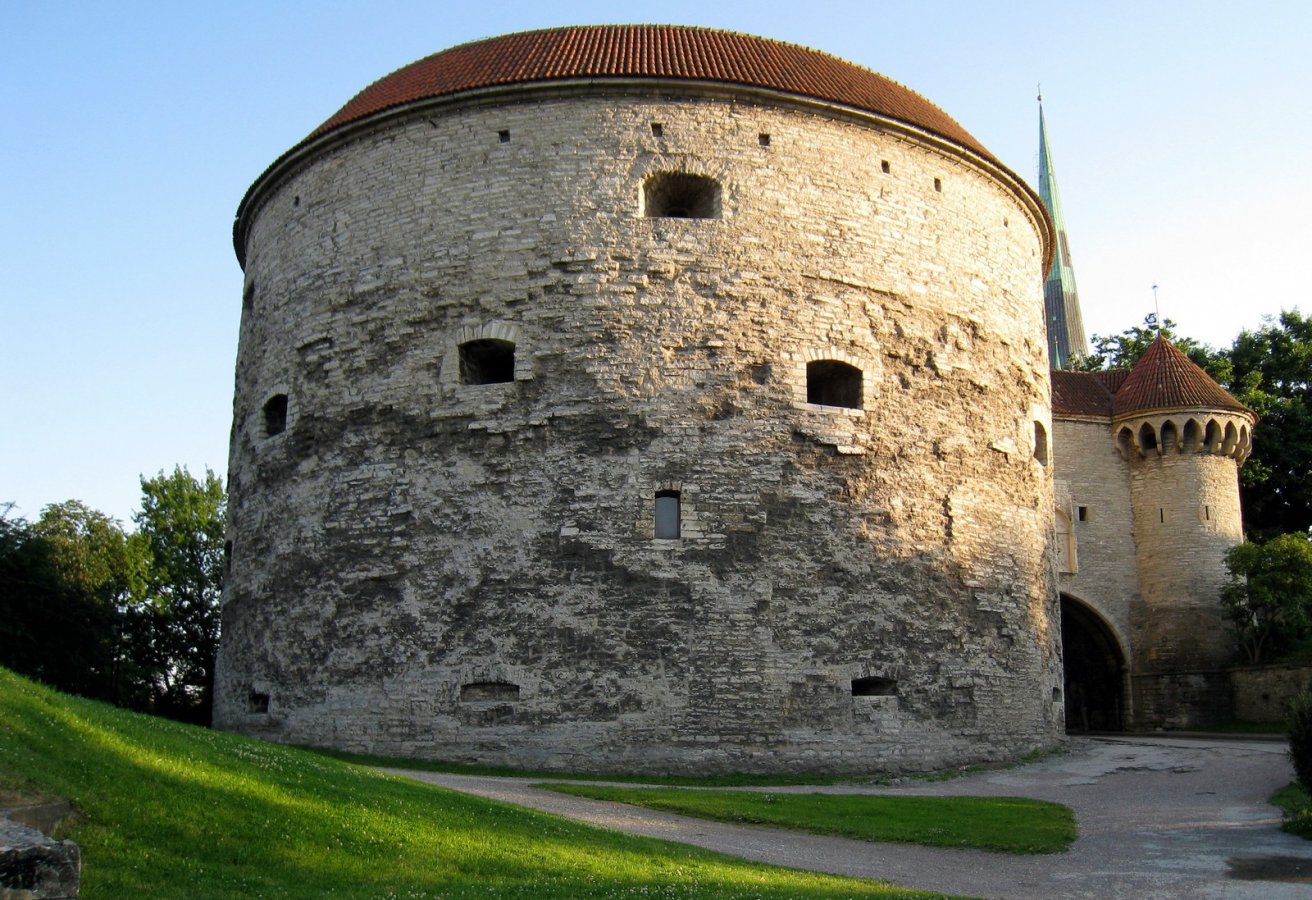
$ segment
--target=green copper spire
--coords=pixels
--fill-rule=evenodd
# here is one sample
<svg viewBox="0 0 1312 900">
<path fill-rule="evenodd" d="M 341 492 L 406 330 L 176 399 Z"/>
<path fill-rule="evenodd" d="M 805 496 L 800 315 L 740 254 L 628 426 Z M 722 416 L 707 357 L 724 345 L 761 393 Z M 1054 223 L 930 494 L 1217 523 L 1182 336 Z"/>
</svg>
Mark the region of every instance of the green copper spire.
<svg viewBox="0 0 1312 900">
<path fill-rule="evenodd" d="M 1074 359 L 1087 354 L 1087 340 L 1083 325 L 1067 236 L 1048 140 L 1040 95 L 1039 194 L 1053 222 L 1056 234 L 1056 246 L 1051 268 L 1044 283 L 1045 309 L 1049 351 L 1051 368 L 1068 369 Z"/>
</svg>

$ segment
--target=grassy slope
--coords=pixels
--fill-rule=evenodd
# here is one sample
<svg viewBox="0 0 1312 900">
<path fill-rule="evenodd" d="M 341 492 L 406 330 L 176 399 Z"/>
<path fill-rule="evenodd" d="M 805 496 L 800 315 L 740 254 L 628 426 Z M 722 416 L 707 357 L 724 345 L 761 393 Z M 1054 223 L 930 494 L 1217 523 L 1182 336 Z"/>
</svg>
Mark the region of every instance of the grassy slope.
<svg viewBox="0 0 1312 900">
<path fill-rule="evenodd" d="M 81 814 L 70 834 L 83 848 L 83 898 L 116 897 L 164 898 L 514 896 L 535 897 L 642 896 L 787 897 L 924 896 L 874 883 L 758 866 L 676 844 L 629 837 L 375 773 L 319 755 L 137 715 L 57 693 L 0 669 L 0 786 L 67 797 Z"/>
<path fill-rule="evenodd" d="M 874 841 L 909 842 L 933 846 L 964 847 L 1012 853 L 1043 853 L 1067 850 L 1078 834 L 1072 810 L 1058 804 L 1021 798 L 842 795 L 600 787 L 574 784 L 543 784 L 547 788 L 563 793 L 633 804 L 649 808 L 729 822 L 761 824 Z"/>
</svg>

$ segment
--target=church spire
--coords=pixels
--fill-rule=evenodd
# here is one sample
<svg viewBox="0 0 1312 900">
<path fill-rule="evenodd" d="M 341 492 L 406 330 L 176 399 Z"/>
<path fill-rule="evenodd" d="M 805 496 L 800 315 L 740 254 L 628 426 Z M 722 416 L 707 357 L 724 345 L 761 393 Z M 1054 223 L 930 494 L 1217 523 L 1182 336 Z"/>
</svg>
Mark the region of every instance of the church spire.
<svg viewBox="0 0 1312 900">
<path fill-rule="evenodd" d="M 1045 308 L 1050 364 L 1055 369 L 1069 368 L 1074 358 L 1087 354 L 1088 347 L 1082 319 L 1063 215 L 1049 146 L 1040 93 L 1039 194 L 1052 220 L 1056 234 L 1056 246 L 1051 268 L 1044 283 Z"/>
</svg>

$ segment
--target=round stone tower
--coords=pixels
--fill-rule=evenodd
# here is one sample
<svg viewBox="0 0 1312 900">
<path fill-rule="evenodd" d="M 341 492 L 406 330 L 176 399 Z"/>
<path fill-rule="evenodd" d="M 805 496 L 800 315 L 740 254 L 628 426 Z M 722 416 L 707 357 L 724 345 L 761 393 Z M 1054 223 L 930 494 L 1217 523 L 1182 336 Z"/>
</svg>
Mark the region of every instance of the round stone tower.
<svg viewBox="0 0 1312 900">
<path fill-rule="evenodd" d="M 1227 581 L 1226 552 L 1243 540 L 1237 469 L 1250 454 L 1255 416 L 1171 343 L 1158 336 L 1115 394 L 1112 425 L 1118 451 L 1129 462 L 1130 492 L 1140 591 L 1130 619 L 1134 649 L 1135 717 L 1139 726 L 1190 726 L 1230 717 L 1224 710 L 1227 685 L 1210 683 L 1224 678 L 1221 669 L 1233 660 L 1236 645 L 1220 604 L 1219 587 Z"/>
<path fill-rule="evenodd" d="M 1036 195 L 936 106 L 884 77 L 816 51 L 737 34 L 661 26 L 565 28 L 496 38 L 440 52 L 379 80 L 267 169 L 242 200 L 234 234 L 245 278 L 230 463 L 230 551 L 216 702 L 217 726 L 287 741 L 390 754 L 593 771 L 857 771 L 928 768 L 1009 757 L 1056 742 L 1062 730 L 1055 574 L 1051 559 L 1050 399 L 1040 283 L 1050 255 L 1050 227 Z"/>
</svg>

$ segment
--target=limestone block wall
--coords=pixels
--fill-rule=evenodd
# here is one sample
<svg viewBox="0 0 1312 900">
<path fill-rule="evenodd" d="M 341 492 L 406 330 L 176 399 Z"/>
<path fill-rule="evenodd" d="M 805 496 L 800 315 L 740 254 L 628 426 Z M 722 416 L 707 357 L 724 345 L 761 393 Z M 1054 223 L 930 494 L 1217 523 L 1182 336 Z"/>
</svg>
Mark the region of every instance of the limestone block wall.
<svg viewBox="0 0 1312 900">
<path fill-rule="evenodd" d="M 1050 431 L 1037 227 L 1007 185 L 945 151 L 853 118 L 689 92 L 685 95 L 570 93 L 513 103 L 456 106 L 388 124 L 322 152 L 275 188 L 251 215 L 229 474 L 231 562 L 225 593 L 215 724 L 282 740 L 393 754 L 572 769 L 697 771 L 918 769 L 1012 756 L 1057 741 L 1062 729 L 1055 576 L 1050 557 L 1052 478 L 1034 451 L 1035 421 Z M 643 217 L 643 183 L 667 171 L 707 176 L 720 186 L 716 217 L 697 219 Z M 840 360 L 861 370 L 860 409 L 807 403 L 807 362 Z M 514 344 L 512 381 L 462 384 L 459 345 L 486 338 Z M 678 494 L 679 537 L 655 537 L 656 493 Z"/>
<path fill-rule="evenodd" d="M 1312 665 L 1280 664 L 1230 669 L 1229 674 L 1234 698 L 1234 718 L 1240 721 L 1257 722 L 1284 722 L 1287 716 L 1290 704 L 1302 693 L 1312 689 Z"/>
<path fill-rule="evenodd" d="M 1065 593 L 1093 608 L 1113 631 L 1128 662 L 1134 652 L 1131 613 L 1139 595 L 1133 511 L 1131 500 L 1129 465 L 1113 444 L 1108 420 L 1055 419 L 1053 445 L 1058 497 L 1068 497 L 1067 514 L 1070 518 L 1076 544 L 1076 572 L 1060 575 L 1060 589 Z"/>
<path fill-rule="evenodd" d="M 1225 552 L 1242 540 L 1236 464 L 1230 457 L 1205 453 L 1171 453 L 1131 456 L 1131 489 L 1134 500 L 1139 569 L 1143 606 L 1135 624 L 1136 644 L 1145 649 L 1138 655 L 1136 669 L 1145 672 L 1194 668 L 1214 668 L 1227 664 L 1235 654 L 1234 639 L 1225 621 L 1219 601 L 1219 588 L 1226 581 Z"/>
</svg>

